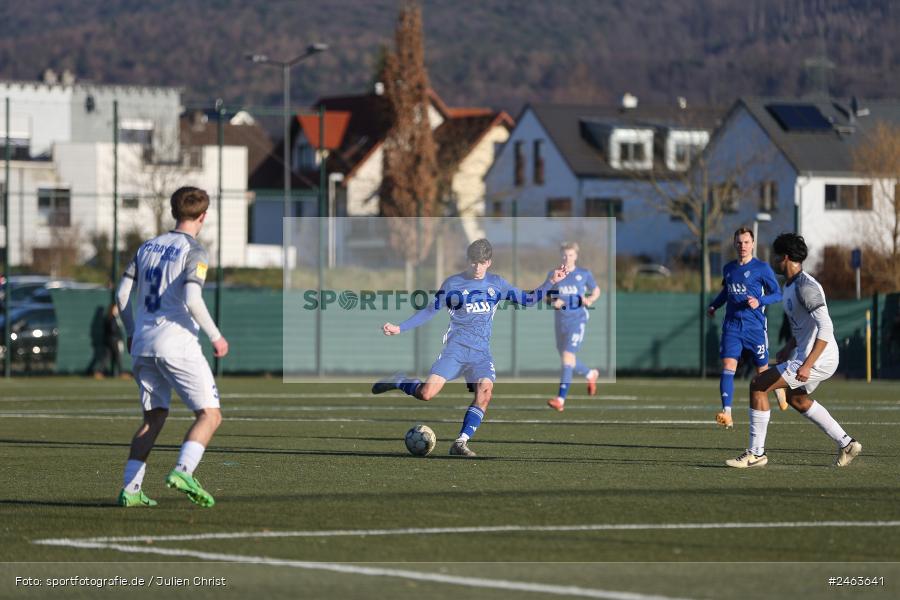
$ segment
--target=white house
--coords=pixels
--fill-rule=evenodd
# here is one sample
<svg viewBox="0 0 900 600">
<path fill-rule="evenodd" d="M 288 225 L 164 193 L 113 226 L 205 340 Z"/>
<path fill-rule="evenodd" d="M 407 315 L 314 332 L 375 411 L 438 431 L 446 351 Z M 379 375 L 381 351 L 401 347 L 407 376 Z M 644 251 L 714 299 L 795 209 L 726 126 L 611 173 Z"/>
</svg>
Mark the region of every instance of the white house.
<svg viewBox="0 0 900 600">
<path fill-rule="evenodd" d="M 119 244 L 130 231 L 147 238 L 172 225 L 166 198 L 181 185 L 194 185 L 208 190 L 213 201 L 201 239 L 206 243 L 214 262 L 217 255 L 218 168 L 219 156 L 217 146 L 182 147 L 179 138 L 180 90 L 173 88 L 79 84 L 70 82 L 60 83 L 0 82 L 0 98 L 10 97 L 10 124 L 0 113 L 0 141 L 9 133 L 15 145 L 8 183 L 0 168 L 0 187 L 9 185 L 10 262 L 14 265 L 31 263 L 37 253 L 44 252 L 66 239 L 76 241 L 80 260 L 91 260 L 95 251 L 91 238 L 102 233 L 112 239 L 114 182 L 113 99 L 119 100 L 118 188 Z M 223 226 L 222 265 L 242 266 L 247 262 L 247 149 L 228 145 L 222 151 L 222 204 Z M 0 244 L 5 234 L 3 222 L 0 226 Z"/>
<path fill-rule="evenodd" d="M 752 223 L 759 212 L 772 220 L 759 223 L 759 248 L 764 256 L 773 237 L 782 231 L 795 231 L 804 236 L 810 249 L 809 266 L 815 269 L 826 246 L 852 247 L 869 244 L 890 248 L 893 224 L 897 221 L 895 209 L 896 181 L 873 181 L 862 173 L 856 163 L 855 151 L 879 122 L 900 126 L 900 100 L 887 100 L 859 102 L 855 99 L 816 98 L 812 99 L 747 97 L 737 100 L 707 148 L 709 163 L 726 169 L 729 164 L 744 162 L 752 165 L 746 174 L 747 186 L 756 188 L 743 195 L 747 199 L 735 204 L 724 220 L 726 232 L 742 224 Z"/>
<path fill-rule="evenodd" d="M 652 181 L 672 182 L 685 173 L 693 157 L 705 146 L 720 114 L 717 110 L 638 106 L 634 97 L 626 96 L 629 101 L 620 106 L 533 104 L 526 106 L 485 178 L 487 214 L 493 216 L 552 217 L 616 217 L 616 252 L 662 263 L 681 251 L 689 232 L 683 224 L 675 221 L 662 207 L 663 202 Z"/>
</svg>

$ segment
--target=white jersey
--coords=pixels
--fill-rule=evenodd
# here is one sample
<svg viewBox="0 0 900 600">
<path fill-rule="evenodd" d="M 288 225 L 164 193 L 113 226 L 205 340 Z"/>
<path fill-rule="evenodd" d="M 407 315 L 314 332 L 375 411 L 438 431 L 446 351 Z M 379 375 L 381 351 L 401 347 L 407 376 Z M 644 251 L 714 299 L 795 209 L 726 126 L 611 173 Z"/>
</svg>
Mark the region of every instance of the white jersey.
<svg viewBox="0 0 900 600">
<path fill-rule="evenodd" d="M 827 310 L 824 291 L 821 285 L 808 273 L 802 271 L 784 285 L 782 302 L 796 342 L 796 349 L 794 359 L 803 362 L 810 353 L 817 338 L 827 342 L 827 346 L 817 361 L 818 364 L 838 366 L 839 353 L 830 317 Z"/>
<path fill-rule="evenodd" d="M 203 285 L 207 273 L 208 256 L 201 244 L 193 237 L 185 233 L 173 230 L 144 243 L 126 269 L 124 275 L 135 280 L 135 302 L 136 306 L 135 323 L 131 355 L 135 356 L 175 358 L 193 355 L 200 352 L 198 336 L 199 325 L 192 317 L 185 303 L 185 284 L 190 281 Z"/>
</svg>

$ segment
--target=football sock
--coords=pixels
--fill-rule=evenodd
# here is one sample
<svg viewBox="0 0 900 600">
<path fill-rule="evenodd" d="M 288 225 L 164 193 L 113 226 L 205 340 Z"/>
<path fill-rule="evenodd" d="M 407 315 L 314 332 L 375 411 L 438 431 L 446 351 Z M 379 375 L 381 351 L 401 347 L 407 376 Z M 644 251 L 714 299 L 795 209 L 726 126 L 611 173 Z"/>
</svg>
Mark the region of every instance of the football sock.
<svg viewBox="0 0 900 600">
<path fill-rule="evenodd" d="M 466 440 L 473 436 L 480 425 L 484 417 L 484 412 L 476 406 L 472 405 L 467 409 L 460 432 L 459 439 L 464 439 Z"/>
<path fill-rule="evenodd" d="M 720 388 L 721 400 L 723 409 L 731 409 L 734 392 L 734 384 L 735 370 L 723 369 L 720 378 Z"/>
<path fill-rule="evenodd" d="M 182 446 L 178 460 L 176 464 L 176 470 L 192 475 L 194 471 L 197 468 L 206 448 L 198 442 L 192 441 L 185 441 Z"/>
<path fill-rule="evenodd" d="M 146 466 L 145 462 L 133 459 L 129 459 L 126 464 L 124 471 L 123 482 L 123 488 L 129 493 L 133 494 L 140 491 L 145 472 Z"/>
<path fill-rule="evenodd" d="M 750 440 L 749 449 L 754 455 L 759 456 L 765 453 L 765 444 L 767 429 L 770 417 L 770 411 L 761 411 L 749 408 L 750 418 Z"/>
<path fill-rule="evenodd" d="M 815 401 L 813 401 L 811 406 L 803 415 L 818 426 L 823 432 L 831 438 L 843 449 L 852 439 L 830 414 L 825 407 Z"/>
<path fill-rule="evenodd" d="M 565 364 L 562 367 L 562 371 L 558 393 L 558 397 L 565 399 L 567 395 L 572 378 L 573 366 Z"/>
<path fill-rule="evenodd" d="M 586 376 L 590 370 L 580 359 L 576 358 L 576 362 L 574 366 L 574 373 L 580 376 Z"/>
<path fill-rule="evenodd" d="M 399 380 L 397 387 L 406 394 L 414 397 L 418 388 L 422 383 L 419 379 L 415 378 L 408 378 L 404 377 Z"/>
</svg>

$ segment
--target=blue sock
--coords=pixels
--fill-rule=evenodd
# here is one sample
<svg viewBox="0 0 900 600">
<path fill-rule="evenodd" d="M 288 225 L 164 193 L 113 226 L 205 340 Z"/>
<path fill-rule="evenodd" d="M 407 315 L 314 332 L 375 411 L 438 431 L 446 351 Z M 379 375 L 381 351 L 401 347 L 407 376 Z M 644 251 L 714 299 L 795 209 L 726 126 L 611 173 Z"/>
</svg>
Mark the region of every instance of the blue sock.
<svg viewBox="0 0 900 600">
<path fill-rule="evenodd" d="M 484 412 L 476 406 L 472 405 L 467 409 L 460 432 L 460 437 L 465 437 L 465 439 L 472 437 L 484 418 Z"/>
<path fill-rule="evenodd" d="M 582 362 L 576 356 L 576 362 L 574 368 L 574 373 L 580 376 L 584 376 L 587 375 L 590 369 Z"/>
<path fill-rule="evenodd" d="M 734 381 L 735 371 L 731 370 L 723 369 L 720 379 L 720 386 L 721 400 L 723 409 L 731 407 L 733 398 L 734 388 Z"/>
<path fill-rule="evenodd" d="M 563 363 L 558 396 L 562 398 L 566 398 L 569 387 L 571 383 L 573 368 L 573 366 L 564 364 Z"/>
<path fill-rule="evenodd" d="M 404 377 L 399 380 L 397 384 L 397 388 L 407 394 L 414 397 L 416 392 L 418 388 L 422 383 L 419 379 L 415 378 L 408 378 Z"/>
</svg>

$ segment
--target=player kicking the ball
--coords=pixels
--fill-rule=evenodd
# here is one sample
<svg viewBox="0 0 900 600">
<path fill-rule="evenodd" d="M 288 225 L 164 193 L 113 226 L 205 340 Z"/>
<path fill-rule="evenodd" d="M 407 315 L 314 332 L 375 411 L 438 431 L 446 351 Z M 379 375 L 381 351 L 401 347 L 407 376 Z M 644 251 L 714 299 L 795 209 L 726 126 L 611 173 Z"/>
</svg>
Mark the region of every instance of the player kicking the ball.
<svg viewBox="0 0 900 600">
<path fill-rule="evenodd" d="M 776 269 L 787 277 L 782 302 L 794 336 L 777 355 L 779 362 L 776 368 L 757 375 L 750 384 L 750 447 L 735 459 L 726 460 L 726 466 L 738 468 L 762 467 L 766 465 L 765 442 L 770 413 L 767 392 L 788 387 L 787 400 L 790 405 L 815 424 L 838 445 L 834 466 L 848 466 L 862 450 L 862 445 L 848 435 L 824 407 L 809 397 L 819 384 L 833 375 L 839 363 L 839 354 L 822 287 L 814 278 L 802 270 L 802 264 L 808 253 L 804 239 L 795 233 L 785 233 L 776 238 L 773 245 Z"/>
<path fill-rule="evenodd" d="M 196 238 L 203 225 L 209 203 L 208 193 L 197 188 L 183 186 L 171 196 L 171 212 L 176 221 L 175 229 L 144 243 L 126 269 L 117 291 L 117 302 L 128 334 L 134 376 L 138 385 L 143 411 L 143 422 L 132 440 L 130 454 L 124 470 L 124 485 L 117 500 L 120 506 L 156 506 L 156 502 L 145 495 L 142 488 L 147 459 L 166 420 L 173 387 L 197 418 L 186 434 L 175 468 L 166 476 L 166 485 L 186 494 L 191 501 L 203 507 L 213 507 L 214 499 L 192 475 L 221 420 L 219 396 L 211 370 L 202 354 L 197 331 L 202 328 L 212 343 L 216 357 L 224 357 L 228 351 L 228 343 L 216 327 L 203 301 L 201 293 L 207 270 L 208 255 Z M 136 282 L 137 318 L 132 317 L 130 302 L 132 287 Z"/>
<path fill-rule="evenodd" d="M 554 308 L 555 322 L 556 346 L 561 359 L 561 377 L 557 396 L 547 401 L 549 407 L 563 412 L 573 373 L 584 376 L 587 382 L 587 391 L 590 396 L 596 394 L 596 382 L 600 373 L 595 369 L 590 369 L 577 358 L 576 354 L 584 341 L 586 324 L 589 318 L 588 308 L 600 298 L 600 290 L 591 272 L 587 269 L 576 266 L 579 248 L 576 242 L 564 242 L 560 248 L 562 259 L 567 271 L 566 277 L 554 286 L 556 294 L 548 298 Z"/>
<path fill-rule="evenodd" d="M 526 306 L 542 301 L 548 290 L 566 276 L 565 265 L 554 271 L 542 285 L 531 293 L 518 289 L 497 275 L 488 273 L 492 258 L 492 246 L 485 238 L 471 243 L 467 250 L 469 269 L 446 279 L 430 304 L 399 325 L 388 323 L 383 324 L 383 334 L 390 336 L 397 335 L 426 323 L 445 307 L 450 315 L 450 326 L 444 337 L 444 346 L 425 382 L 399 374 L 376 382 L 371 389 L 374 395 L 397 389 L 426 402 L 436 396 L 447 382 L 463 375 L 469 389 L 476 394 L 465 414 L 460 433 L 448 452 L 451 456 L 476 457 L 476 453 L 469 449 L 467 443 L 480 425 L 491 400 L 495 374 L 490 348 L 493 317 L 501 301 L 508 300 Z"/>
<path fill-rule="evenodd" d="M 721 305 L 727 304 L 720 346 L 720 356 L 722 360 L 722 372 L 720 378 L 720 393 L 722 409 L 716 416 L 716 422 L 727 429 L 733 428 L 732 409 L 735 371 L 742 354 L 746 351 L 754 356 L 757 373 L 761 373 L 768 369 L 769 358 L 765 306 L 781 301 L 781 293 L 771 266 L 753 256 L 755 242 L 752 229 L 740 228 L 734 232 L 733 241 L 739 260 L 728 262 L 723 268 L 722 290 L 708 308 L 707 313 L 710 318 Z M 787 403 L 783 390 L 775 390 L 781 410 L 787 410 Z"/>
</svg>

